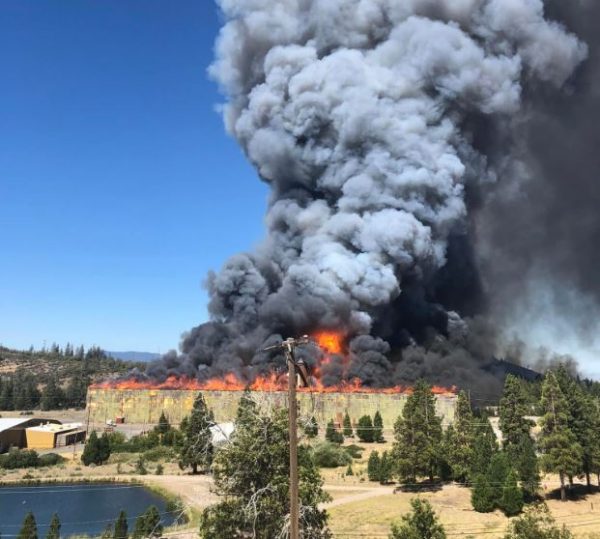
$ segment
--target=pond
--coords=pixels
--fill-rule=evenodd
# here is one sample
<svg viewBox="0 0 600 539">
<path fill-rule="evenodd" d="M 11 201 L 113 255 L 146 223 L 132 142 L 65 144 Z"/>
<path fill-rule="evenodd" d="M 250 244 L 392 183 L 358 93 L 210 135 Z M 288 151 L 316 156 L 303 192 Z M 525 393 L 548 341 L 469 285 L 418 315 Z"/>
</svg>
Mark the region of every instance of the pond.
<svg viewBox="0 0 600 539">
<path fill-rule="evenodd" d="M 139 484 L 125 483 L 84 483 L 52 484 L 29 486 L 12 486 L 0 487 L 0 534 L 4 537 L 17 536 L 26 512 L 33 511 L 38 527 L 38 537 L 45 537 L 53 513 L 58 513 L 62 525 L 61 530 L 61 537 L 77 534 L 100 535 L 110 523 L 114 522 L 122 509 L 126 511 L 130 533 L 135 523 L 135 518 L 151 505 L 156 505 L 161 515 L 162 521 L 165 526 L 172 524 L 176 515 L 166 512 L 166 500 Z"/>
</svg>

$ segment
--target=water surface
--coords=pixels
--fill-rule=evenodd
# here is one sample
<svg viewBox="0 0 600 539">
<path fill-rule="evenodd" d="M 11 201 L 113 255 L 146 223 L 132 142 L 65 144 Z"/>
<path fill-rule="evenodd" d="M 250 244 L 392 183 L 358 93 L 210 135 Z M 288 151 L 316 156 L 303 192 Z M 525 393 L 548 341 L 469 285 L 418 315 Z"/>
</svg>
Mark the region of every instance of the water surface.
<svg viewBox="0 0 600 539">
<path fill-rule="evenodd" d="M 33 511 L 38 527 L 38 537 L 45 537 L 53 513 L 58 513 L 62 525 L 61 530 L 61 537 L 77 534 L 100 535 L 108 524 L 115 521 L 121 509 L 126 510 L 131 533 L 137 516 L 142 513 L 152 504 L 158 507 L 164 526 L 172 523 L 175 515 L 166 513 L 166 500 L 141 485 L 126 483 L 54 484 L 27 486 L 12 486 L 0 487 L 0 534 L 4 537 L 17 536 L 26 512 Z"/>
</svg>

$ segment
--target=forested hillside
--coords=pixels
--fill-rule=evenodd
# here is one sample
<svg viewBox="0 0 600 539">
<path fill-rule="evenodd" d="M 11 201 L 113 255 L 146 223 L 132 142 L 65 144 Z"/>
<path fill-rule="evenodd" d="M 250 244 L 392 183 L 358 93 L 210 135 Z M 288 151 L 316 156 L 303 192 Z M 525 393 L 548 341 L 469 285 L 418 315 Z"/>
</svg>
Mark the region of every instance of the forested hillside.
<svg viewBox="0 0 600 539">
<path fill-rule="evenodd" d="M 125 373 L 135 367 L 143 367 L 143 363 L 128 362 L 110 357 L 98 346 L 86 350 L 81 346 L 76 348 L 69 344 L 62 348 L 54 344 L 47 350 L 37 350 L 19 351 L 0 346 L 0 410 L 54 409 L 72 407 L 84 407 L 87 389 L 91 382 L 111 374 Z"/>
</svg>

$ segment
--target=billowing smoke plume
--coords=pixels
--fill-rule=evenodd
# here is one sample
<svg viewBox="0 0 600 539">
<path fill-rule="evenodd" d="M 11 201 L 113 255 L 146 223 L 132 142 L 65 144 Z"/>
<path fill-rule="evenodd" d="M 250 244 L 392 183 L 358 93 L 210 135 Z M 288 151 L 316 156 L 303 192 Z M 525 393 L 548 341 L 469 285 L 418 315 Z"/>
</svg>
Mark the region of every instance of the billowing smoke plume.
<svg viewBox="0 0 600 539">
<path fill-rule="evenodd" d="M 556 19 L 550 19 L 541 0 L 260 0 L 219 0 L 226 22 L 219 35 L 211 73 L 226 94 L 225 123 L 271 190 L 265 240 L 255 251 L 233 256 L 219 272 L 208 277 L 210 321 L 185 334 L 180 355 L 173 354 L 149 368 L 150 375 L 184 374 L 202 379 L 232 371 L 247 379 L 271 369 L 277 359 L 258 351 L 280 337 L 331 329 L 345 333 L 350 361 L 332 361 L 324 368 L 323 379 L 329 384 L 354 375 L 371 385 L 382 386 L 426 376 L 433 382 L 464 385 L 482 377 L 478 366 L 494 354 L 497 331 L 489 321 L 489 288 L 494 286 L 494 240 L 512 235 L 500 244 L 510 246 L 528 231 L 514 229 L 524 216 L 512 214 L 510 193 L 537 176 L 541 186 L 547 171 L 534 169 L 525 125 L 539 117 L 536 101 L 558 100 L 588 54 L 587 46 Z M 309 363 L 315 362 L 315 352 L 305 351 Z"/>
</svg>

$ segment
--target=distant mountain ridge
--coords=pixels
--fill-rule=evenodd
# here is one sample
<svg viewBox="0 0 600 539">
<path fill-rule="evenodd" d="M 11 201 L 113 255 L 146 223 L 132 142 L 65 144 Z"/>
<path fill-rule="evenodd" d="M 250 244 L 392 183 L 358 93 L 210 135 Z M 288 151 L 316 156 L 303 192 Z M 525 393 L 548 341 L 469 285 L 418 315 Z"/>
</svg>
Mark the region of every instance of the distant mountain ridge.
<svg viewBox="0 0 600 539">
<path fill-rule="evenodd" d="M 157 359 L 161 357 L 161 354 L 148 352 L 132 351 L 106 351 L 107 355 L 117 359 L 120 359 L 125 361 L 144 362 L 149 362 Z"/>
</svg>

